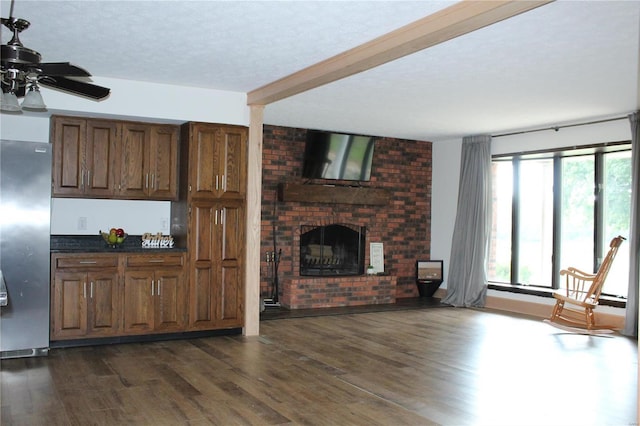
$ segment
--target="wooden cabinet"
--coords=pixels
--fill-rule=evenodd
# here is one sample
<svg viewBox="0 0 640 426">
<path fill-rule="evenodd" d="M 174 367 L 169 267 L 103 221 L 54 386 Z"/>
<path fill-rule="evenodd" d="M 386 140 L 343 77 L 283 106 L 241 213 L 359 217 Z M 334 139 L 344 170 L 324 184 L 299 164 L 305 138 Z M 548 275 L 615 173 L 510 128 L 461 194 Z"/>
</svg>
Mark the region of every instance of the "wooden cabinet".
<svg viewBox="0 0 640 426">
<path fill-rule="evenodd" d="M 118 194 L 125 198 L 152 199 L 175 199 L 177 195 L 178 167 L 178 128 L 174 126 L 151 125 L 140 123 L 122 123 L 122 147 L 120 157 L 121 170 L 120 183 Z"/>
<path fill-rule="evenodd" d="M 71 117 L 53 116 L 51 136 L 54 154 L 53 165 L 53 196 L 67 197 L 173 200 L 177 198 L 178 177 L 179 126 Z"/>
<path fill-rule="evenodd" d="M 172 236 L 185 239 L 189 254 L 189 299 L 188 330 L 206 330 L 239 327 L 243 326 L 244 304 L 244 262 L 245 252 L 244 243 L 248 129 L 241 126 L 191 122 L 182 125 L 180 163 L 181 172 L 179 201 L 172 203 Z"/>
<path fill-rule="evenodd" d="M 118 259 L 116 255 L 52 255 L 52 262 L 51 329 L 51 340 L 113 336 L 119 332 L 120 292 L 118 268 Z"/>
<path fill-rule="evenodd" d="M 244 210 L 241 202 L 229 202 L 222 204 L 197 201 L 192 204 L 190 229 L 196 236 L 191 247 L 190 308 L 189 327 L 193 329 L 204 329 L 237 327 L 242 326 L 243 314 L 243 270 Z"/>
<path fill-rule="evenodd" d="M 118 132 L 116 123 L 104 120 L 67 117 L 54 117 L 52 121 L 53 161 L 53 195 L 71 197 L 110 197 L 114 195 L 117 189 L 116 178 L 118 173 L 117 164 Z"/>
<path fill-rule="evenodd" d="M 138 334 L 156 332 L 171 332 L 184 331 L 186 320 L 186 294 L 187 288 L 184 276 L 184 254 L 175 255 L 127 255 L 126 260 L 126 267 L 124 275 L 124 332 L 128 334 Z"/>
<path fill-rule="evenodd" d="M 51 340 L 63 340 L 83 338 L 114 337 L 122 335 L 180 332 L 186 331 L 188 285 L 185 280 L 186 254 L 177 253 L 131 254 L 52 254 L 51 333 Z"/>
<path fill-rule="evenodd" d="M 246 127 L 239 126 L 192 122 L 182 125 L 182 141 L 189 146 L 186 149 L 189 163 L 188 176 L 188 191 L 190 199 L 217 199 L 221 198 L 234 199 L 244 199 L 246 192 L 246 178 L 247 174 L 246 153 L 248 138 L 248 132 Z"/>
</svg>

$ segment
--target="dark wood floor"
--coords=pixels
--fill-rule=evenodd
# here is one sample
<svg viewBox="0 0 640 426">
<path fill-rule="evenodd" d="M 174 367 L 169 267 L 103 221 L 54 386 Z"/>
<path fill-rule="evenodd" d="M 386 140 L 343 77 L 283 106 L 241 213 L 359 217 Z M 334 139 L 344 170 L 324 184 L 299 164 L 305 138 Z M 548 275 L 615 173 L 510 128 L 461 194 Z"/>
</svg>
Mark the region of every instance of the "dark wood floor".
<svg viewBox="0 0 640 426">
<path fill-rule="evenodd" d="M 292 424 L 315 425 L 520 425 L 622 425 L 637 424 L 637 341 L 616 335 L 596 336 L 570 334 L 533 319 L 470 309 L 435 308 L 261 321 L 261 337 L 226 336 L 188 340 L 51 350 L 49 357 L 2 361 L 1 372 L 1 425 L 285 425 Z"/>
</svg>

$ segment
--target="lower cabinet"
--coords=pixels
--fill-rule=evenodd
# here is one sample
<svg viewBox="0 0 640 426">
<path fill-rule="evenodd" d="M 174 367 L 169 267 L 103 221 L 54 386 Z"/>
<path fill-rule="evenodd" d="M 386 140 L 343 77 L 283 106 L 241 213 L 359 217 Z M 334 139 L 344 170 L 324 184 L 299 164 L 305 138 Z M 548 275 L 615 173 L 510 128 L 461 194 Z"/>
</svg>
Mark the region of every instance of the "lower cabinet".
<svg viewBox="0 0 640 426">
<path fill-rule="evenodd" d="M 124 278 L 124 334 L 136 334 L 156 332 L 173 332 L 184 331 L 186 320 L 186 295 L 187 287 L 184 277 L 184 256 L 127 256 Z"/>
<path fill-rule="evenodd" d="M 223 203 L 204 201 L 196 201 L 191 204 L 191 230 L 198 230 L 190 248 L 191 263 L 190 270 L 190 299 L 189 330 L 242 327 L 243 321 L 243 276 L 242 271 L 243 263 L 244 211 L 242 203 L 231 200 Z"/>
<path fill-rule="evenodd" d="M 50 336 L 51 341 L 86 338 L 111 337 L 123 335 L 178 332 L 186 330 L 187 285 L 185 279 L 185 266 L 186 258 L 184 253 L 151 254 L 98 254 L 52 254 L 52 278 Z"/>
<path fill-rule="evenodd" d="M 120 290 L 118 268 L 118 259 L 117 255 L 69 256 L 54 256 L 52 263 L 51 328 L 50 336 L 51 340 L 113 336 L 119 333 Z"/>
</svg>

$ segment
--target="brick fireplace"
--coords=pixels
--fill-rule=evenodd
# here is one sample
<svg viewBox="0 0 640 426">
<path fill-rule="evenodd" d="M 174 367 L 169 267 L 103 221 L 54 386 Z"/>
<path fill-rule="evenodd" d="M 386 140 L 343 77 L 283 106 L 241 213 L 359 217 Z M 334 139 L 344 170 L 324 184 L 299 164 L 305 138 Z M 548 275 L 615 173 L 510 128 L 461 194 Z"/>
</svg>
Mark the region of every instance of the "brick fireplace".
<svg viewBox="0 0 640 426">
<path fill-rule="evenodd" d="M 311 192 L 313 185 L 323 185 L 323 181 L 303 182 L 301 175 L 307 129 L 279 127 L 265 125 L 264 129 L 263 150 L 263 190 L 261 244 L 262 257 L 261 292 L 263 297 L 270 297 L 269 265 L 265 260 L 274 249 L 281 252 L 278 278 L 280 291 L 279 300 L 284 307 L 295 309 L 362 305 L 394 302 L 398 298 L 418 296 L 415 280 L 415 263 L 417 259 L 428 259 L 430 255 L 431 167 L 431 143 L 382 137 L 376 138 L 371 180 L 361 183 L 363 187 L 384 189 L 390 195 L 385 205 L 350 204 L 318 202 L 278 201 L 278 185 L 307 183 Z M 301 275 L 301 238 L 305 226 L 344 224 L 364 230 L 364 267 L 369 263 L 369 242 L 384 243 L 385 273 L 371 276 L 359 273 L 336 276 L 329 275 L 313 276 Z M 315 256 L 327 257 L 324 251 L 320 254 L 320 247 L 328 244 L 318 244 L 312 248 Z"/>
<path fill-rule="evenodd" d="M 301 276 L 330 277 L 363 275 L 365 271 L 364 263 L 366 231 L 365 227 L 349 224 L 332 223 L 325 224 L 301 225 L 299 244 L 299 272 Z"/>
</svg>

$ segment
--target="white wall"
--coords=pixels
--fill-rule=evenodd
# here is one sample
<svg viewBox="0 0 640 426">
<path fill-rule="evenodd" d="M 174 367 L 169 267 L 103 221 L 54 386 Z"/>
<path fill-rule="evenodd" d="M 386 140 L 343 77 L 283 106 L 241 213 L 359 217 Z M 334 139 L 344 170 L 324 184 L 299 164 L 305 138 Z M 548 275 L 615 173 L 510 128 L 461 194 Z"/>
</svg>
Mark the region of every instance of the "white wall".
<svg viewBox="0 0 640 426">
<path fill-rule="evenodd" d="M 4 139 L 49 142 L 49 116 L 53 113 L 57 114 L 115 118 L 155 122 L 181 123 L 188 121 L 197 121 L 244 125 L 249 124 L 249 110 L 246 104 L 246 94 L 225 91 L 207 90 L 114 79 L 94 78 L 94 83 L 111 88 L 111 95 L 106 100 L 98 102 L 48 89 L 42 88 L 43 97 L 48 108 L 48 113 L 0 114 L 0 138 Z M 51 234 L 97 235 L 100 230 L 107 230 L 112 227 L 121 227 L 134 236 L 147 232 L 161 232 L 168 234 L 171 202 L 117 200 L 68 199 L 54 199 L 52 203 Z"/>
<path fill-rule="evenodd" d="M 450 261 L 451 244 L 456 214 L 462 140 L 452 140 L 433 143 L 433 172 L 431 227 L 431 258 L 444 260 L 444 282 L 441 288 L 446 288 Z M 575 127 L 563 128 L 558 131 L 551 130 L 494 138 L 492 142 L 492 154 L 501 154 L 564 147 L 571 147 L 599 143 L 631 140 L 631 130 L 629 121 L 625 119 L 604 123 Z M 531 301 L 544 304 L 552 304 L 552 299 L 490 290 L 487 295 L 518 300 Z M 602 307 L 603 310 L 622 315 L 621 309 Z"/>
<path fill-rule="evenodd" d="M 111 228 L 123 228 L 128 234 L 139 235 L 149 232 L 154 234 L 160 232 L 169 235 L 170 207 L 169 201 L 112 200 L 55 198 L 52 200 L 51 229 L 51 235 L 98 235 L 100 231 L 107 231 Z"/>
<path fill-rule="evenodd" d="M 457 207 L 457 199 L 459 180 L 462 140 L 450 140 L 432 144 L 432 186 L 431 219 L 431 259 L 444 259 L 444 281 L 441 288 L 446 288 L 453 232 Z"/>
</svg>

